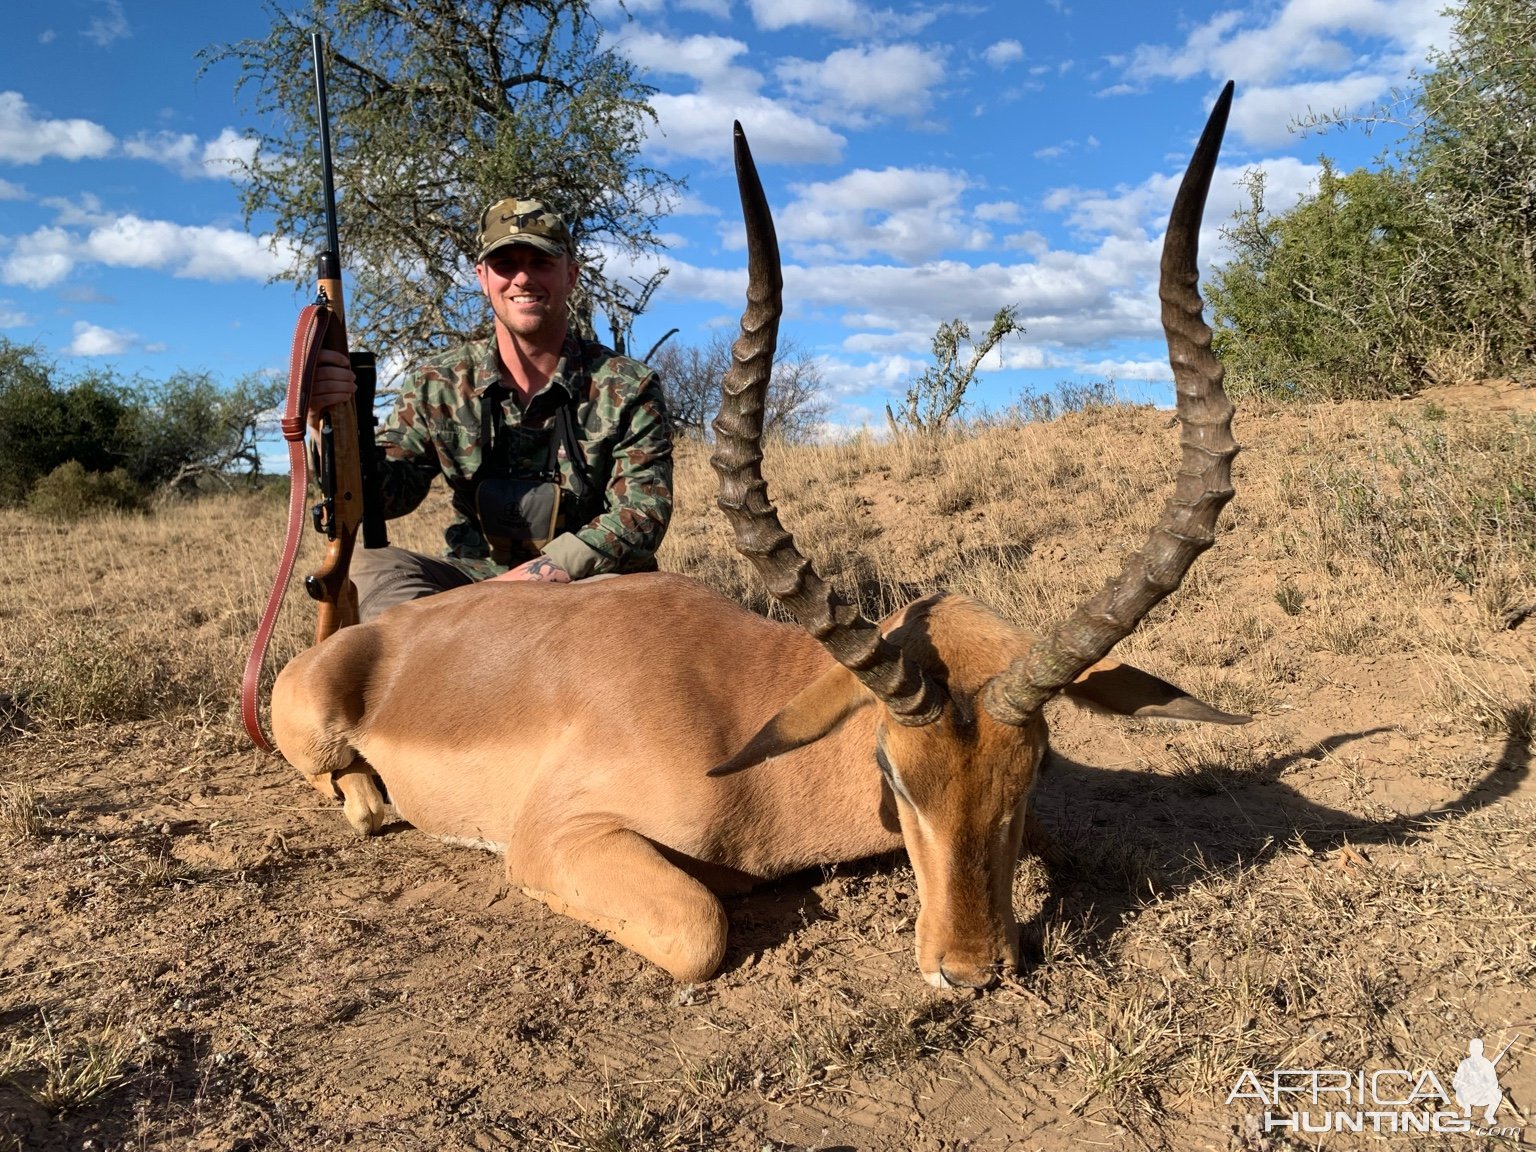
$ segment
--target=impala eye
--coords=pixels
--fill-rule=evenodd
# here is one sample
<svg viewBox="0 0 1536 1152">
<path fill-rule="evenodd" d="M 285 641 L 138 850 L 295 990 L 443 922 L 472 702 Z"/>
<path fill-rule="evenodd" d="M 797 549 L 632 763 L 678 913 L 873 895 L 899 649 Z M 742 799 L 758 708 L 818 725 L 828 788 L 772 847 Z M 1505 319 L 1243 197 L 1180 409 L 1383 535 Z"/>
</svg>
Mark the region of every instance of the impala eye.
<svg viewBox="0 0 1536 1152">
<path fill-rule="evenodd" d="M 913 807 L 917 807 L 911 796 L 892 766 L 882 743 L 877 743 L 875 754 L 876 761 L 883 778 L 892 791 Z"/>
<path fill-rule="evenodd" d="M 884 748 L 877 745 L 875 752 L 876 762 L 883 777 L 894 786 L 895 785 L 894 774 Z"/>
</svg>

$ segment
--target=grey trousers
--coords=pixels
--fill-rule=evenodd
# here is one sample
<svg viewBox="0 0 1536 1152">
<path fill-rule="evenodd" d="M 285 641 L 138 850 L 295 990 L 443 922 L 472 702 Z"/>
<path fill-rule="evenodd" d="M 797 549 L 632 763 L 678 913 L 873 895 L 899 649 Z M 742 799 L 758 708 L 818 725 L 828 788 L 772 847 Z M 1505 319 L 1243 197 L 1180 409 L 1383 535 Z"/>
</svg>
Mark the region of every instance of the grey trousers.
<svg viewBox="0 0 1536 1152">
<path fill-rule="evenodd" d="M 350 576 L 357 589 L 360 621 L 368 621 L 390 608 L 407 601 L 475 583 L 476 579 L 455 560 L 429 556 L 393 547 L 373 549 L 359 547 L 353 553 Z"/>
</svg>

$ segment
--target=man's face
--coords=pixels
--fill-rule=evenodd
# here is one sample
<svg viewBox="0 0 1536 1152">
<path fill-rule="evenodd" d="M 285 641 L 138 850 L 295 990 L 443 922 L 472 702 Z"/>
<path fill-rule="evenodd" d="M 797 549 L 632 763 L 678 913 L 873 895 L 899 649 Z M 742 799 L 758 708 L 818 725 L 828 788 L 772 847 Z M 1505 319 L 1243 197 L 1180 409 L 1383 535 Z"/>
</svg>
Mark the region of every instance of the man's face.
<svg viewBox="0 0 1536 1152">
<path fill-rule="evenodd" d="M 568 298 L 579 276 L 579 269 L 567 254 L 550 255 L 528 244 L 513 244 L 491 253 L 477 268 L 477 276 L 499 323 L 514 335 L 540 343 L 554 344 L 564 339 L 568 315 Z"/>
</svg>

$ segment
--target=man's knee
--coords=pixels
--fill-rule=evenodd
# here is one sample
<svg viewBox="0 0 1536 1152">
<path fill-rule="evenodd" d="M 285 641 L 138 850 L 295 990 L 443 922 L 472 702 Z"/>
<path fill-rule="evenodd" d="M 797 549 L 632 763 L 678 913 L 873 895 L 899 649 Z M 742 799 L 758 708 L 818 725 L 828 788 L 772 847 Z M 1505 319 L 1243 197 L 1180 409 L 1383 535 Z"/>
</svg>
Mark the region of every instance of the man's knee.
<svg viewBox="0 0 1536 1152">
<path fill-rule="evenodd" d="M 365 548 L 354 551 L 350 574 L 357 591 L 360 620 L 367 621 L 398 604 L 475 582 L 468 574 L 441 560 L 394 547 L 372 549 Z"/>
</svg>

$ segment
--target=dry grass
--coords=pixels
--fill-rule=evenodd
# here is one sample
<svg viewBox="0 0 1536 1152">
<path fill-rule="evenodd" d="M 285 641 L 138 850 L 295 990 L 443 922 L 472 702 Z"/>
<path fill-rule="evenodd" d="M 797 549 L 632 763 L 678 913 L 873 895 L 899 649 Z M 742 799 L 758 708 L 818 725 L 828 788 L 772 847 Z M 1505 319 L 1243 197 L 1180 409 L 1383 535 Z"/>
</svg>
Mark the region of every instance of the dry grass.
<svg viewBox="0 0 1536 1152">
<path fill-rule="evenodd" d="M 0 781 L 0 844 L 18 845 L 38 837 L 43 829 L 46 810 L 38 798 L 35 787 L 29 782 L 24 780 L 11 781 Z"/>
<path fill-rule="evenodd" d="M 1216 694 L 1260 705 L 1294 649 L 1350 656 L 1445 646 L 1420 605 L 1438 596 L 1470 596 L 1489 635 L 1511 605 L 1536 599 L 1536 458 L 1531 421 L 1500 414 L 1457 420 L 1360 405 L 1252 420 L 1240 430 L 1250 444 L 1239 460 L 1238 491 L 1222 533 L 1231 540 L 1198 564 L 1178 596 L 1155 611 L 1125 651 L 1155 651 L 1181 669 L 1231 670 L 1245 685 L 1207 677 Z M 1055 422 L 887 444 L 865 436 L 841 445 L 769 450 L 766 468 L 784 519 L 821 568 L 872 613 L 883 614 L 923 591 L 943 588 L 976 596 L 1028 627 L 1045 626 L 1110 575 L 1155 518 L 1174 458 L 1164 417 L 1147 409 L 1111 408 L 1076 413 Z M 187 716 L 223 723 L 232 716 L 233 679 L 276 559 L 278 518 L 270 498 L 228 496 L 150 517 L 106 517 L 69 527 L 3 514 L 15 564 L 0 586 L 0 665 L 8 707 L 7 728 Z M 762 610 L 768 605 L 711 504 L 713 485 L 705 448 L 690 444 L 679 454 L 677 519 L 660 556 L 664 567 L 689 573 Z M 307 642 L 309 604 L 294 594 L 271 657 L 277 665 Z M 397 542 L 433 550 L 446 501 L 433 496 L 428 512 L 393 527 Z M 1270 569 L 1262 596 L 1231 600 L 1229 586 L 1247 575 L 1245 560 Z"/>
<path fill-rule="evenodd" d="M 1188 729 L 1052 712 L 1060 768 L 1047 773 L 1040 804 L 1056 841 L 1048 866 L 1026 861 L 1014 892 L 1035 955 L 1019 979 L 976 1001 L 925 994 L 910 960 L 914 880 L 899 863 L 825 878 L 814 890 L 824 910 L 760 946 L 774 961 L 739 961 L 696 1006 L 615 958 L 513 975 L 468 944 L 454 977 L 485 992 L 420 1011 L 426 1036 L 476 1035 L 458 1054 L 497 1083 L 506 1052 L 574 1053 L 590 1090 L 540 1082 L 537 1064 L 520 1066 L 518 1085 L 542 1085 L 545 1115 L 498 1116 L 503 1146 L 591 1149 L 865 1145 L 814 1125 L 861 1109 L 889 1146 L 934 1147 L 963 1118 L 1039 1111 L 1073 1142 L 1102 1139 L 1115 1148 L 1220 1146 L 1242 1116 L 1222 1101 L 1244 1068 L 1453 1065 L 1468 1036 L 1529 1034 L 1529 989 L 1536 980 L 1536 806 L 1522 781 L 1536 708 L 1531 628 L 1504 626 L 1510 608 L 1536 599 L 1536 421 L 1507 413 L 1348 404 L 1244 412 L 1234 500 L 1214 548 L 1117 654 L 1257 720 L 1244 729 Z M 162 807 L 193 804 L 214 763 L 243 763 L 236 681 L 279 549 L 279 506 L 232 495 L 142 518 L 113 517 L 60 527 L 0 512 L 11 550 L 0 591 L 0 832 L 11 861 L 0 883 L 15 909 L 43 874 L 62 875 L 59 914 L 93 921 L 76 957 L 35 957 L 0 981 L 0 1075 L 52 1110 L 87 1108 L 137 1092 L 122 1032 L 88 1027 L 114 989 L 196 965 L 186 940 L 146 938 L 153 965 L 113 967 L 96 922 L 137 923 L 168 902 L 252 895 L 209 930 L 236 933 L 243 918 L 285 917 L 312 1000 L 345 1024 L 374 1003 L 358 990 L 431 957 L 434 980 L 451 967 L 409 932 L 412 919 L 288 906 L 334 877 L 284 842 L 240 844 L 191 868 L 156 824 L 101 844 L 54 798 L 70 779 L 78 801 L 125 758 L 153 759 Z M 765 469 L 786 524 L 824 572 L 873 615 L 939 588 L 975 595 L 1026 627 L 1044 627 L 1111 576 L 1157 516 L 1176 458 L 1165 413 L 1111 408 L 921 440 L 769 449 Z M 715 510 L 706 450 L 685 445 L 677 468 L 678 512 L 660 560 L 760 610 L 771 610 Z M 255 1009 L 219 1049 L 268 1070 L 264 1147 L 299 1147 L 344 1130 L 292 1111 L 283 1086 L 294 1071 L 324 1084 L 334 1055 L 270 1035 Z M 613 1022 L 583 1013 L 576 982 L 634 1001 L 637 1060 L 607 1073 Z M 203 1089 L 171 1110 L 147 1100 L 142 1148 L 189 1146 Z M 422 844 L 390 836 L 350 851 L 378 861 L 377 883 L 426 884 L 435 872 L 392 880 Z M 311 607 L 291 594 L 270 660 L 273 668 L 309 642 Z M 390 527 L 395 542 L 432 551 L 448 510 L 437 495 L 423 514 Z M 12 1024 L 35 1005 L 75 1038 Z M 954 1094 L 983 1070 L 987 1105 Z M 274 793 L 296 811 L 316 800 L 297 785 Z M 493 938 L 501 905 L 476 922 Z M 379 1148 L 425 1147 L 384 1133 Z"/>
<path fill-rule="evenodd" d="M 110 1026 L 69 1037 L 58 1037 L 51 1021 L 45 1016 L 36 1035 L 25 1038 L 10 1038 L 0 1058 L 0 1079 L 19 1087 L 26 1096 L 52 1114 L 75 1112 L 93 1105 L 127 1081 L 132 1047 L 120 1030 Z"/>
</svg>

